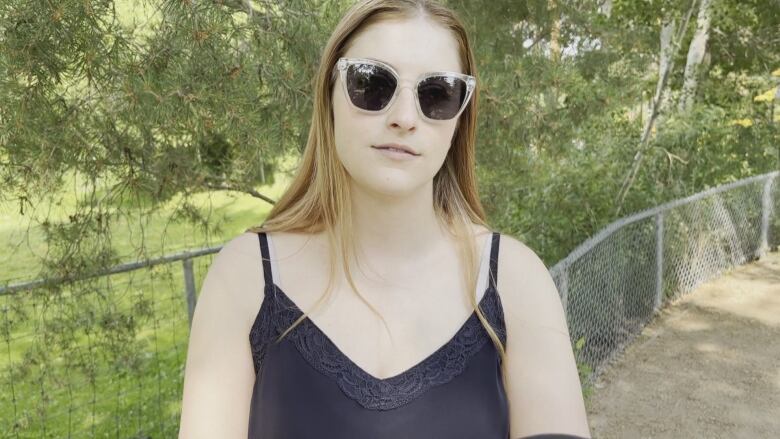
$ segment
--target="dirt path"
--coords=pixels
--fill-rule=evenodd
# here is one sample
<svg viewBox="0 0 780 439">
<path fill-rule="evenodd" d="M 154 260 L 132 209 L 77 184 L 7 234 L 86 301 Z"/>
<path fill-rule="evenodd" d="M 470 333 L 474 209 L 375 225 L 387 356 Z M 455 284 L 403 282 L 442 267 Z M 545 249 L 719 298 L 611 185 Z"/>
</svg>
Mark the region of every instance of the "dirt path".
<svg viewBox="0 0 780 439">
<path fill-rule="evenodd" d="M 619 438 L 780 438 L 780 252 L 772 252 L 765 255 L 761 260 L 738 267 L 666 307 L 643 331 L 628 348 L 596 382 L 593 394 L 587 404 L 591 429 L 594 438 L 602 439 Z"/>
</svg>

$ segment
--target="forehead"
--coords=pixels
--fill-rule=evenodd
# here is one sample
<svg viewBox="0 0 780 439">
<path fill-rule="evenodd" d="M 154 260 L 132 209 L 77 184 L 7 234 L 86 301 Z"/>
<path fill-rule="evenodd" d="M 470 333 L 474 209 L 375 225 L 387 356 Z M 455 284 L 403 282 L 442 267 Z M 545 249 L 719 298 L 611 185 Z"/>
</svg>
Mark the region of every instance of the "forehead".
<svg viewBox="0 0 780 439">
<path fill-rule="evenodd" d="M 354 38 L 344 56 L 352 58 L 366 58 L 379 60 L 392 66 L 401 76 L 414 77 L 425 72 L 436 71 L 444 71 L 461 72 L 458 44 L 450 30 L 427 19 L 420 17 L 415 19 L 383 21 L 370 25 Z"/>
</svg>

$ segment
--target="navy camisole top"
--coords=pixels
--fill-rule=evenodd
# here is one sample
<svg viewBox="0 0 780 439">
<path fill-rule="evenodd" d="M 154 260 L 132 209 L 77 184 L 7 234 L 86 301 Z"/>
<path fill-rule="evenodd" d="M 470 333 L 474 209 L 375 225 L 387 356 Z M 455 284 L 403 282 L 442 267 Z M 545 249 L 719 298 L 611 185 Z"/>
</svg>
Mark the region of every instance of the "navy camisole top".
<svg viewBox="0 0 780 439">
<path fill-rule="evenodd" d="M 274 282 L 267 234 L 260 232 L 259 237 L 265 284 L 263 301 L 250 331 L 249 338 L 256 376 L 251 399 L 248 438 L 253 439 L 310 439 L 314 438 L 387 439 L 443 438 L 452 439 L 507 439 L 509 435 L 508 405 L 500 369 L 501 359 L 495 346 L 474 312 L 445 344 L 416 365 L 394 376 L 382 379 L 373 376 L 352 362 L 307 316 L 277 344 L 276 340 L 303 312 Z M 490 248 L 488 285 L 478 304 L 505 348 L 506 336 L 503 312 L 496 286 L 499 233 L 493 231 Z"/>
</svg>

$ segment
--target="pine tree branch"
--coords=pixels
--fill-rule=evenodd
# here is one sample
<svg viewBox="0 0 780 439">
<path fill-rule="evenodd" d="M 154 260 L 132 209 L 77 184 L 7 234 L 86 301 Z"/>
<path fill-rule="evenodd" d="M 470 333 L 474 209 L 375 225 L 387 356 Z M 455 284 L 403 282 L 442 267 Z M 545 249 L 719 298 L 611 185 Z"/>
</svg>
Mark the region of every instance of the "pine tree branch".
<svg viewBox="0 0 780 439">
<path fill-rule="evenodd" d="M 277 202 L 251 188 L 245 188 L 231 185 L 227 183 L 215 184 L 211 184 L 207 183 L 205 186 L 209 189 L 215 190 L 232 191 L 245 193 L 257 198 L 261 199 L 273 205 Z"/>
</svg>

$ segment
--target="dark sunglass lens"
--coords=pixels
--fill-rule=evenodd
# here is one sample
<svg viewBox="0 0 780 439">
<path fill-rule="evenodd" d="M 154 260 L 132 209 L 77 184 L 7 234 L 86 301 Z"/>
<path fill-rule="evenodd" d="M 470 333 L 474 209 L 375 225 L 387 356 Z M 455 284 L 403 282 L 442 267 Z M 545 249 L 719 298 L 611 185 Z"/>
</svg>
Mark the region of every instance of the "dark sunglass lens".
<svg viewBox="0 0 780 439">
<path fill-rule="evenodd" d="M 347 70 L 346 83 L 349 96 L 354 105 L 360 108 L 371 111 L 377 111 L 383 109 L 390 101 L 394 93 L 397 83 L 392 73 L 381 67 L 369 64 L 352 64 Z"/>
<path fill-rule="evenodd" d="M 461 108 L 467 94 L 467 86 L 465 81 L 459 78 L 440 76 L 434 76 L 423 80 L 418 87 L 418 91 L 421 109 L 426 116 L 435 120 L 445 120 L 453 118 Z"/>
</svg>

